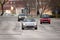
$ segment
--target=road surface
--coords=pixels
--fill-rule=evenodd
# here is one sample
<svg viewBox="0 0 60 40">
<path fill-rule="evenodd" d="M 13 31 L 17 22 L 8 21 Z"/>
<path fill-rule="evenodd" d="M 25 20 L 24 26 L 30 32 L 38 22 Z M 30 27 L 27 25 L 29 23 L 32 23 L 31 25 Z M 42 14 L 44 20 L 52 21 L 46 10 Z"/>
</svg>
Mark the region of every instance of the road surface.
<svg viewBox="0 0 60 40">
<path fill-rule="evenodd" d="M 21 29 L 22 25 L 20 24 L 23 22 L 17 22 L 19 21 L 15 20 L 15 18 L 14 18 L 9 19 L 8 17 L 8 20 L 4 18 L 2 20 L 0 17 L 0 40 L 60 40 L 60 19 L 56 19 L 52 18 L 51 20 L 51 24 L 40 24 L 38 18 L 37 20 L 38 22 L 37 23 L 38 27 L 37 25 L 38 29 L 36 30 L 23 30 Z M 17 19 L 18 18 L 16 18 L 16 19 Z"/>
</svg>

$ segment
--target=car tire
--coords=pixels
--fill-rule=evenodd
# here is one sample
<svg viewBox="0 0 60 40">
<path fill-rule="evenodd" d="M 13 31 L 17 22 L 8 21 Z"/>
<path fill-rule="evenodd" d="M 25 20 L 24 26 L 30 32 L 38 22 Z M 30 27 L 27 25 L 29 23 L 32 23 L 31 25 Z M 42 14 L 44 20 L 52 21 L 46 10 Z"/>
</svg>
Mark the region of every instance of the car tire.
<svg viewBox="0 0 60 40">
<path fill-rule="evenodd" d="M 50 25 L 50 22 L 49 23 Z"/>
<path fill-rule="evenodd" d="M 20 21 L 20 19 L 17 20 Z"/>
<path fill-rule="evenodd" d="M 37 27 L 35 27 L 35 30 L 37 30 Z"/>
<path fill-rule="evenodd" d="M 24 30 L 23 25 L 22 26 L 22 30 Z"/>
<path fill-rule="evenodd" d="M 23 30 L 24 30 L 23 26 L 22 29 Z"/>
<path fill-rule="evenodd" d="M 22 25 L 22 30 L 24 30 L 23 26 Z"/>
<path fill-rule="evenodd" d="M 42 24 L 42 22 L 39 23 Z"/>
</svg>

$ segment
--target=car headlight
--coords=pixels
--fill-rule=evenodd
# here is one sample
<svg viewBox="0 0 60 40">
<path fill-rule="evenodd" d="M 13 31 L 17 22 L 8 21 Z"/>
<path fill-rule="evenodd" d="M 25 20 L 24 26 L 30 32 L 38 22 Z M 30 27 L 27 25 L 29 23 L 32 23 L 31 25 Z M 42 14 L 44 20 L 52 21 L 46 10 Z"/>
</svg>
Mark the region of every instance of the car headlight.
<svg viewBox="0 0 60 40">
<path fill-rule="evenodd" d="M 24 17 L 27 18 L 27 16 Z"/>
<path fill-rule="evenodd" d="M 34 25 L 37 25 L 35 22 Z"/>
<path fill-rule="evenodd" d="M 25 24 L 26 23 L 22 24 L 25 25 Z"/>
<path fill-rule="evenodd" d="M 21 18 L 20 15 L 19 18 Z"/>
</svg>

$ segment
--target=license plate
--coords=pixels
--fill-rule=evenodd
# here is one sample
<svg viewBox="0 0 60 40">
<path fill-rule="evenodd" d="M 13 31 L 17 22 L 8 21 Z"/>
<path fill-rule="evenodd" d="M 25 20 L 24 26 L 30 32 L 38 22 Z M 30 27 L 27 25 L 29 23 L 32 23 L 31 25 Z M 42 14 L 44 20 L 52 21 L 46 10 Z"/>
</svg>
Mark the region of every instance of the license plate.
<svg viewBox="0 0 60 40">
<path fill-rule="evenodd" d="M 35 25 L 33 24 L 26 24 L 29 25 Z"/>
<path fill-rule="evenodd" d="M 47 22 L 49 21 L 45 21 L 43 22 Z"/>
</svg>

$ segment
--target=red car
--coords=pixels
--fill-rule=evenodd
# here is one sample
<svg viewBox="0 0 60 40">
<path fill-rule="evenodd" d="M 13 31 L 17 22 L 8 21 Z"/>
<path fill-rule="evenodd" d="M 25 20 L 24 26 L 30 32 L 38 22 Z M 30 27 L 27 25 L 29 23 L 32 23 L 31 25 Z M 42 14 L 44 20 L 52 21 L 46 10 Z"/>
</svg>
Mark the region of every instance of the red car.
<svg viewBox="0 0 60 40">
<path fill-rule="evenodd" d="M 42 18 L 40 18 L 40 24 L 45 23 L 49 23 L 50 25 L 50 19 L 48 15 L 42 15 Z"/>
</svg>

